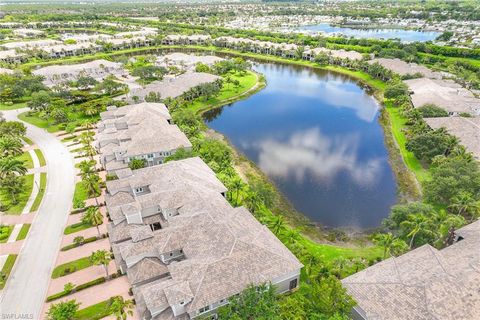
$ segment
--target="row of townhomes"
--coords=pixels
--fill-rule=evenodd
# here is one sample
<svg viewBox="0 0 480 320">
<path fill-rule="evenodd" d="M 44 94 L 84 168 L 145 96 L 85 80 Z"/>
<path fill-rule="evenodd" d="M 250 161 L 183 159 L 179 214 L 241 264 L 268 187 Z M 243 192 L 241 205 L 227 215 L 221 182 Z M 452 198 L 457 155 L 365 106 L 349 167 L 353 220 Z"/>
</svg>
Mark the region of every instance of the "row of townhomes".
<svg viewBox="0 0 480 320">
<path fill-rule="evenodd" d="M 135 299 L 138 316 L 143 319 L 188 319 L 215 314 L 217 308 L 227 303 L 229 297 L 239 293 L 251 284 L 272 283 L 280 294 L 298 288 L 302 265 L 292 253 L 264 226 L 259 223 L 248 210 L 242 207 L 233 208 L 225 198 L 227 189 L 217 178 L 212 170 L 198 157 L 164 163 L 162 159 L 180 148 L 190 148 L 191 144 L 174 124 L 165 105 L 157 103 L 141 103 L 118 108 L 111 107 L 101 115 L 97 137 L 102 163 L 110 173 L 115 172 L 118 179 L 107 181 L 105 200 L 111 222 L 108 227 L 109 237 L 118 269 L 127 274 Z M 125 165 L 132 156 L 145 159 L 147 166 L 133 171 Z"/>
<path fill-rule="evenodd" d="M 440 319 L 480 319 L 480 256 L 479 252 L 480 234 L 480 219 L 456 231 L 456 242 L 440 251 L 427 244 L 398 257 L 392 257 L 342 280 L 343 284 L 358 303 L 354 309 L 353 320 L 376 319 L 405 320 Z"/>
<path fill-rule="evenodd" d="M 101 121 L 98 126 L 97 142 L 101 155 L 100 162 L 106 170 L 108 174 L 115 174 L 117 171 L 128 168 L 130 162 L 135 159 L 143 160 L 147 166 L 157 165 L 163 163 L 164 158 L 171 155 L 180 148 L 191 149 L 191 144 L 185 135 L 177 126 L 173 124 L 169 113 L 165 105 L 160 103 L 149 103 L 145 102 L 139 104 L 126 106 L 119 108 L 113 106 L 109 107 L 107 111 L 101 114 Z"/>
</svg>

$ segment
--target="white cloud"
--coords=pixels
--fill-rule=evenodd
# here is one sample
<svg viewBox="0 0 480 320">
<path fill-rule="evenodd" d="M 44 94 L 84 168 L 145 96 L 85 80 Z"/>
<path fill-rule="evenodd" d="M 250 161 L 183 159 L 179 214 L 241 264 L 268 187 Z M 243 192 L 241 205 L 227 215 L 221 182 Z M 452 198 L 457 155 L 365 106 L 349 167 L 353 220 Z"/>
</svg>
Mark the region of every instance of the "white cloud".
<svg viewBox="0 0 480 320">
<path fill-rule="evenodd" d="M 270 138 L 252 145 L 244 144 L 245 147 L 250 147 L 258 150 L 259 154 L 258 164 L 263 171 L 271 176 L 284 177 L 291 176 L 300 181 L 312 175 L 327 182 L 343 171 L 348 172 L 354 181 L 359 185 L 367 187 L 375 183 L 380 177 L 382 158 L 374 158 L 364 162 L 358 159 L 358 154 L 359 135 L 344 135 L 331 138 L 321 134 L 318 127 L 295 132 L 286 142 L 280 142 Z"/>
</svg>

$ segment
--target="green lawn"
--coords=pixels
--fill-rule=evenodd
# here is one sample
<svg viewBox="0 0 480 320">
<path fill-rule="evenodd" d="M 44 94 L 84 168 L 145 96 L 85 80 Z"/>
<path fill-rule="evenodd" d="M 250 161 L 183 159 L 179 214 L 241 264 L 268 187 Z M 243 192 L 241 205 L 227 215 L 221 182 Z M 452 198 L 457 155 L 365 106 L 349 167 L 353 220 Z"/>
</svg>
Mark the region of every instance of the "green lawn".
<svg viewBox="0 0 480 320">
<path fill-rule="evenodd" d="M 8 255 L 8 257 L 1 271 L 5 276 L 5 280 L 0 280 L 0 289 L 3 289 L 5 285 L 9 275 L 15 263 L 17 256 L 18 255 L 13 254 L 12 255 Z"/>
<path fill-rule="evenodd" d="M 47 173 L 43 172 L 41 173 L 40 174 L 40 188 L 39 192 L 36 197 L 33 203 L 30 211 L 32 212 L 37 211 L 40 205 L 42 200 L 45 193 L 47 180 Z"/>
<path fill-rule="evenodd" d="M 40 149 L 35 149 L 34 151 L 36 154 L 39 160 L 40 167 L 42 167 L 46 165 L 46 162 L 43 154 Z"/>
<path fill-rule="evenodd" d="M 64 231 L 65 236 L 66 235 L 78 232 L 89 228 L 93 226 L 92 225 L 88 223 L 84 223 L 80 222 L 80 223 L 73 224 L 66 227 Z"/>
<path fill-rule="evenodd" d="M 400 114 L 400 109 L 393 107 L 390 103 L 386 103 L 386 109 L 390 117 L 391 121 L 392 130 L 394 137 L 397 142 L 404 161 L 409 169 L 414 173 L 417 178 L 418 182 L 423 182 L 427 181 L 430 177 L 430 172 L 422 166 L 420 162 L 414 155 L 414 154 L 406 149 L 407 138 L 402 130 L 406 125 L 406 119 Z"/>
<path fill-rule="evenodd" d="M 229 100 L 237 100 L 238 98 L 256 85 L 258 81 L 257 76 L 254 72 L 249 71 L 243 75 L 236 73 L 229 75 L 232 80 L 238 80 L 240 84 L 236 87 L 230 83 L 229 84 L 225 83 L 223 87 L 220 91 L 218 95 L 207 100 L 200 98 L 196 99 L 191 103 L 189 104 L 189 108 L 197 112 L 203 112 L 209 109 L 222 106 L 229 103 Z"/>
<path fill-rule="evenodd" d="M 26 137 L 21 138 L 29 145 L 34 145 L 35 143 L 30 139 Z"/>
<path fill-rule="evenodd" d="M 13 231 L 14 225 L 2 225 L 1 228 L 1 234 L 0 232 L 1 237 L 0 239 L 0 243 L 6 243 L 8 240 L 12 231 Z"/>
<path fill-rule="evenodd" d="M 34 178 L 33 174 L 29 174 L 24 176 L 25 182 L 25 187 L 22 193 L 17 196 L 19 201 L 16 205 L 11 204 L 11 198 L 9 194 L 7 194 L 4 190 L 0 190 L 0 202 L 5 203 L 8 209 L 5 212 L 8 214 L 12 214 L 16 215 L 20 215 L 27 202 L 33 189 Z"/>
<path fill-rule="evenodd" d="M 15 103 L 11 105 L 8 105 L 0 103 L 0 111 L 13 110 L 26 107 L 26 102 L 21 102 L 19 103 Z"/>
<path fill-rule="evenodd" d="M 74 319 L 77 320 L 96 320 L 101 319 L 111 314 L 110 308 L 110 304 L 111 304 L 110 300 L 106 300 L 96 304 L 83 309 L 78 310 L 76 314 Z"/>
<path fill-rule="evenodd" d="M 21 229 L 16 239 L 16 241 L 22 240 L 25 239 L 31 226 L 31 224 L 23 224 Z"/>
<path fill-rule="evenodd" d="M 28 111 L 20 114 L 18 116 L 19 119 L 36 126 L 40 128 L 44 128 L 51 133 L 61 131 L 66 124 L 55 124 L 53 120 L 48 121 L 39 117 L 39 112 L 32 112 Z M 72 123 L 78 126 L 82 125 L 86 120 L 99 120 L 99 116 L 93 117 L 88 117 L 80 113 L 76 112 L 68 112 L 68 116 L 70 120 L 69 123 Z"/>
<path fill-rule="evenodd" d="M 82 183 L 81 181 L 76 183 L 75 188 L 73 200 L 74 204 L 77 201 L 84 201 L 88 199 L 88 193 L 84 186 L 83 181 Z"/>
<path fill-rule="evenodd" d="M 53 279 L 61 277 L 74 272 L 77 271 L 87 268 L 93 265 L 90 259 L 90 257 L 84 257 L 79 259 L 57 266 L 52 273 L 52 277 Z"/>
<path fill-rule="evenodd" d="M 18 157 L 19 160 L 23 161 L 26 168 L 28 169 L 32 169 L 34 166 L 32 158 L 28 151 L 26 152 L 25 152 Z"/>
</svg>

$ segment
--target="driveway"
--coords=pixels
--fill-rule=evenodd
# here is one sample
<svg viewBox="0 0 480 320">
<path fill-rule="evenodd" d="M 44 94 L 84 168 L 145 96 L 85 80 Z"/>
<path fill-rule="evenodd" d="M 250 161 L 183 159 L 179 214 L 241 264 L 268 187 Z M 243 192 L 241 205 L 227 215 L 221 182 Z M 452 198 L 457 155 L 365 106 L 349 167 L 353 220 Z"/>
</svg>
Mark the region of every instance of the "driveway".
<svg viewBox="0 0 480 320">
<path fill-rule="evenodd" d="M 43 153 L 47 163 L 47 186 L 43 201 L 37 212 L 24 245 L 21 250 L 14 268 L 2 293 L 0 307 L 2 315 L 12 317 L 18 317 L 22 315 L 31 319 L 39 319 L 50 279 L 53 266 L 55 261 L 71 206 L 74 189 L 74 168 L 72 156 L 64 146 L 56 137 L 45 130 L 25 123 L 27 127 L 27 136 L 34 141 Z M 28 110 L 26 109 L 2 111 L 7 120 L 16 120 L 17 114 Z"/>
</svg>

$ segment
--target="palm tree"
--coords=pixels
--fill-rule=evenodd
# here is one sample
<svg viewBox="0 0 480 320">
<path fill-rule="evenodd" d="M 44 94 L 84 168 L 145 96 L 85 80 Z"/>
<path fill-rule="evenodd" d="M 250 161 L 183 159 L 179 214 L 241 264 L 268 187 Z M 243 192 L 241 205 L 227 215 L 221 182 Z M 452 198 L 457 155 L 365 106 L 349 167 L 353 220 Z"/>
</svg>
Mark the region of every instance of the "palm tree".
<svg viewBox="0 0 480 320">
<path fill-rule="evenodd" d="M 116 296 L 111 299 L 110 311 L 111 311 L 115 316 L 117 320 L 126 320 L 128 315 L 133 316 L 133 310 L 134 306 L 132 301 L 130 300 L 126 300 L 121 296 Z"/>
<path fill-rule="evenodd" d="M 286 239 L 285 243 L 288 245 L 292 245 L 298 242 L 301 238 L 300 231 L 297 229 L 290 229 L 290 228 L 286 230 L 285 235 Z"/>
<path fill-rule="evenodd" d="M 285 221 L 283 217 L 284 216 L 276 215 L 273 219 L 269 224 L 269 228 L 271 229 L 274 234 L 278 236 L 280 234 L 281 230 L 285 228 Z"/>
<path fill-rule="evenodd" d="M 101 213 L 98 209 L 99 208 L 95 207 L 91 206 L 92 207 L 88 207 L 82 217 L 82 222 L 95 226 L 97 230 L 99 238 L 101 235 L 99 229 L 99 224 L 100 226 L 103 222 L 103 217 Z"/>
<path fill-rule="evenodd" d="M 231 190 L 231 192 L 234 192 L 235 194 L 235 205 L 238 205 L 238 200 L 240 189 L 241 191 L 244 186 L 244 185 L 243 181 L 240 178 L 236 177 L 230 182 L 229 186 Z M 233 198 L 232 199 L 233 201 Z"/>
<path fill-rule="evenodd" d="M 21 175 L 22 175 L 26 174 L 27 170 L 24 164 L 24 162 L 11 156 L 10 157 L 0 158 L 0 179 L 3 179 L 8 176 L 16 174 Z"/>
<path fill-rule="evenodd" d="M 460 215 L 469 218 L 475 218 L 480 216 L 480 201 L 476 200 L 470 193 L 466 192 L 460 192 L 458 195 L 452 198 L 452 202 L 449 208 Z"/>
<path fill-rule="evenodd" d="M 388 253 L 389 255 L 393 242 L 394 238 L 392 234 L 393 233 L 380 233 L 375 237 L 374 242 L 378 245 L 383 247 L 383 259 L 386 259 Z"/>
<path fill-rule="evenodd" d="M 253 191 L 254 190 L 249 190 L 246 195 L 244 199 L 245 206 L 253 213 L 255 213 L 259 210 L 260 210 L 262 203 L 262 201 L 257 192 Z"/>
<path fill-rule="evenodd" d="M 80 175 L 82 179 L 84 179 L 90 175 L 96 173 L 95 164 L 97 163 L 93 160 L 84 160 L 79 163 L 79 168 L 81 172 Z"/>
<path fill-rule="evenodd" d="M 0 156 L 4 157 L 13 156 L 17 156 L 23 153 L 22 149 L 23 145 L 19 139 L 13 136 L 7 135 L 0 138 Z"/>
<path fill-rule="evenodd" d="M 423 214 L 409 214 L 406 221 L 401 222 L 401 226 L 408 232 L 407 237 L 410 237 L 410 242 L 409 247 L 412 248 L 414 243 L 414 240 L 418 233 L 423 233 L 426 235 L 434 236 L 434 232 L 431 229 L 432 225 L 432 221 L 428 217 Z"/>
<path fill-rule="evenodd" d="M 105 250 L 98 250 L 94 252 L 91 255 L 90 259 L 94 265 L 101 265 L 104 267 L 106 274 L 106 278 L 109 278 L 108 266 L 111 260 L 112 260 L 111 253 Z"/>
<path fill-rule="evenodd" d="M 95 198 L 95 201 L 98 208 L 99 205 L 97 197 L 101 193 L 100 184 L 100 177 L 96 174 L 91 174 L 87 176 L 82 181 L 86 190 L 89 195 L 90 196 Z"/>
<path fill-rule="evenodd" d="M 466 222 L 463 216 L 459 215 L 452 214 L 448 214 L 445 210 L 440 210 L 439 212 L 433 213 L 431 215 L 432 222 L 434 225 L 438 233 L 437 246 L 440 247 L 449 242 L 449 237 L 451 237 L 454 230 L 459 228 L 466 224 Z"/>
<path fill-rule="evenodd" d="M 357 273 L 358 272 L 360 268 L 364 268 L 366 265 L 366 260 L 360 257 L 356 257 L 356 258 L 351 259 L 351 263 L 352 265 L 355 269 L 355 273 Z"/>
</svg>

